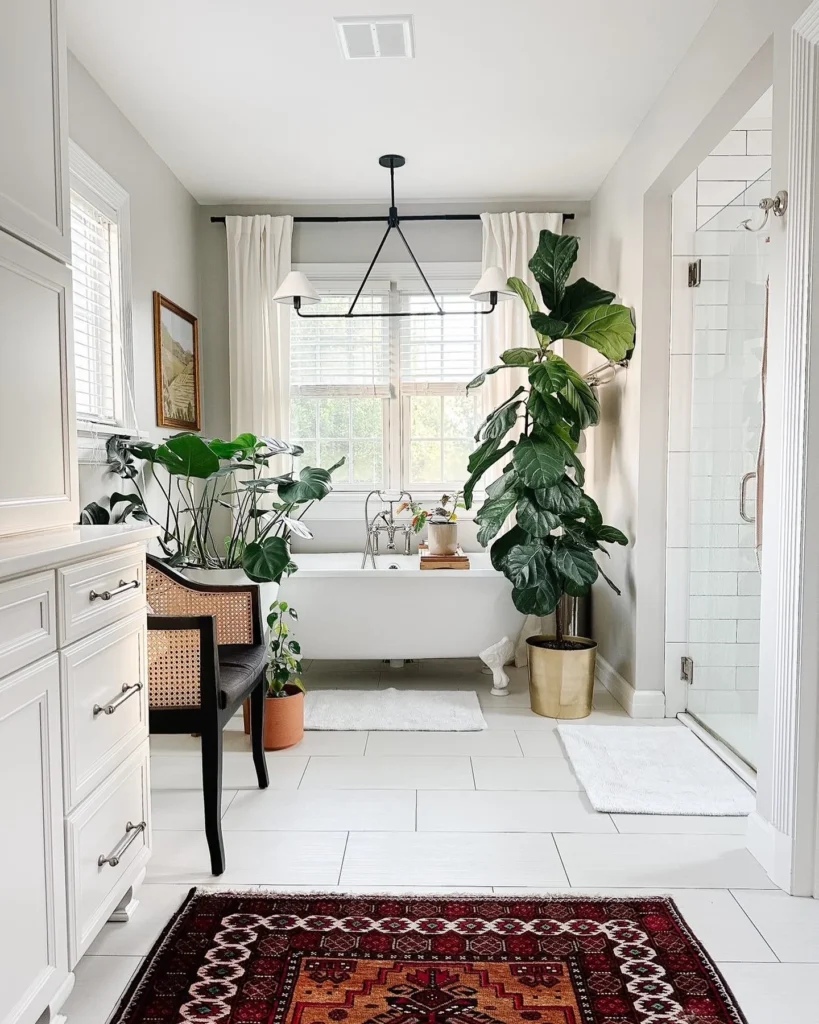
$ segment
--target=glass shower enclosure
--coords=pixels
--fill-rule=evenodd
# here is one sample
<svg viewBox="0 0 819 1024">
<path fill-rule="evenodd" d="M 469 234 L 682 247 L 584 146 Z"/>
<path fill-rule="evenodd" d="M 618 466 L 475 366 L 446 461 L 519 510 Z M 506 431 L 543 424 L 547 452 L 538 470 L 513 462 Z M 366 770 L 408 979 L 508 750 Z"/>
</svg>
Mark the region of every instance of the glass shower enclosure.
<svg viewBox="0 0 819 1024">
<path fill-rule="evenodd" d="M 760 590 L 758 517 L 761 512 L 761 445 L 764 417 L 764 365 L 767 327 L 769 242 L 758 200 L 770 194 L 770 172 L 765 173 L 698 228 L 695 235 L 696 271 L 701 279 L 693 294 L 694 333 L 691 366 L 688 645 L 691 667 L 687 712 L 752 767 L 756 767 Z"/>
</svg>

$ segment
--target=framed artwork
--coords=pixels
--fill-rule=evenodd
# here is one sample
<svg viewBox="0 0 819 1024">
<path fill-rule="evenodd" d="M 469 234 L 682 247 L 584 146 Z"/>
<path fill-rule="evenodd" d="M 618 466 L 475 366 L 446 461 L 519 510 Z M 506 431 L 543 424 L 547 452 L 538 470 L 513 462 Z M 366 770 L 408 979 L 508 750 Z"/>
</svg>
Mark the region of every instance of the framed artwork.
<svg viewBox="0 0 819 1024">
<path fill-rule="evenodd" d="M 153 294 L 157 425 L 198 432 L 201 426 L 198 319 L 156 291 Z"/>
</svg>

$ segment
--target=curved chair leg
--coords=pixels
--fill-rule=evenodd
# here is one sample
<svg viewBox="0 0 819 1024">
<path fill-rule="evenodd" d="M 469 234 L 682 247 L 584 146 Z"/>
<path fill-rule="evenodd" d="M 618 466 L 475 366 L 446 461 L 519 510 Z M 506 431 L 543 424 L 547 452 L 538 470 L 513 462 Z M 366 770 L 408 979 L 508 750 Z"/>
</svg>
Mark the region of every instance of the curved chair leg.
<svg viewBox="0 0 819 1024">
<path fill-rule="evenodd" d="M 265 679 L 263 675 L 253 690 L 250 698 L 251 710 L 251 738 L 253 757 L 259 788 L 263 789 L 268 787 L 269 781 L 267 766 L 264 749 Z"/>
<path fill-rule="evenodd" d="M 205 831 L 209 849 L 213 875 L 221 875 L 225 868 L 225 858 L 221 822 L 222 768 L 222 756 L 223 744 L 222 731 L 217 718 L 204 722 L 202 733 L 202 761 Z"/>
</svg>

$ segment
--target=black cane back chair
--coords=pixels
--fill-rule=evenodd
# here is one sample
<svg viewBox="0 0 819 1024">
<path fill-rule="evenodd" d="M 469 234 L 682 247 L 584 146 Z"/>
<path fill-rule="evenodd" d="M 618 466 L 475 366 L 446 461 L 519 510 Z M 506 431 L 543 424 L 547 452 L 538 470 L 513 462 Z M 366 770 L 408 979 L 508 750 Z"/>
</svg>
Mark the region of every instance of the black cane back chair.
<svg viewBox="0 0 819 1024">
<path fill-rule="evenodd" d="M 213 874 L 218 876 L 226 869 L 221 824 L 223 729 L 240 706 L 250 698 L 251 746 L 259 787 L 266 788 L 269 782 L 263 745 L 266 651 L 262 626 L 259 589 L 255 584 L 231 586 L 207 585 L 187 579 L 150 554 L 147 560 L 148 638 L 150 733 L 201 734 L 205 829 Z"/>
</svg>

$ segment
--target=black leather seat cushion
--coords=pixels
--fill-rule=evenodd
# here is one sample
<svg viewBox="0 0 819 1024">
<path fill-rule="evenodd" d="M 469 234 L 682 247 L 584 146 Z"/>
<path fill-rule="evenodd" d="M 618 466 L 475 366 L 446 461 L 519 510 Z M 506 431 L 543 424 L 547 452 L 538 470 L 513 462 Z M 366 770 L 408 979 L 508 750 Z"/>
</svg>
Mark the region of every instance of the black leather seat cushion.
<svg viewBox="0 0 819 1024">
<path fill-rule="evenodd" d="M 267 651 L 265 645 L 223 645 L 218 648 L 222 699 L 223 708 L 248 696 L 253 684 L 258 678 L 266 663 Z"/>
</svg>

